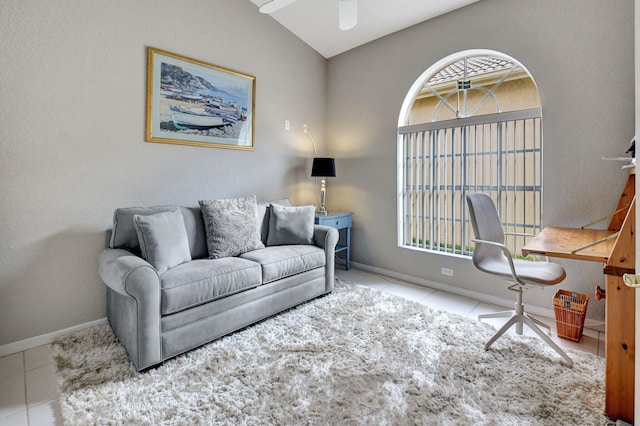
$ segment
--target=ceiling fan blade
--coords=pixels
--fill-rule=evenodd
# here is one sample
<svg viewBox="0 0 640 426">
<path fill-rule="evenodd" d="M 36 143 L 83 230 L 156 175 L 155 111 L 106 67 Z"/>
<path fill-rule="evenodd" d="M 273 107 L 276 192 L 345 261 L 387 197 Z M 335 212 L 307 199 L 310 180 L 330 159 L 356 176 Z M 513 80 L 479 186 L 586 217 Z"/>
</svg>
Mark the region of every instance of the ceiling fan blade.
<svg viewBox="0 0 640 426">
<path fill-rule="evenodd" d="M 259 8 L 259 12 L 269 14 L 274 12 L 298 0 L 273 0 L 269 2 L 264 4 Z"/>
<path fill-rule="evenodd" d="M 339 28 L 344 31 L 352 28 L 356 26 L 357 22 L 357 0 L 339 0 Z"/>
</svg>

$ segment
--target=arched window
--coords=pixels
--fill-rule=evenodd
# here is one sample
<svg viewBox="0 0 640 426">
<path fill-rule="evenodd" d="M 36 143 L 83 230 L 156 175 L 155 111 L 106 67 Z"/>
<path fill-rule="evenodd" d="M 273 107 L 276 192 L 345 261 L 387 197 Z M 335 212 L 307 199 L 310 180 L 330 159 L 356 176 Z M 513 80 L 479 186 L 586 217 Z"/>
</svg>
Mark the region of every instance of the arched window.
<svg viewBox="0 0 640 426">
<path fill-rule="evenodd" d="M 507 235 L 507 244 L 513 253 L 520 253 L 526 234 L 536 234 L 542 227 L 542 113 L 538 91 L 530 72 L 516 60 L 496 51 L 475 50 L 458 53 L 443 59 L 428 69 L 413 85 L 406 97 L 399 117 L 398 158 L 398 244 L 403 247 L 469 256 L 473 249 L 473 232 L 469 220 L 465 198 L 466 192 L 481 192 L 489 194 L 497 205 Z"/>
</svg>

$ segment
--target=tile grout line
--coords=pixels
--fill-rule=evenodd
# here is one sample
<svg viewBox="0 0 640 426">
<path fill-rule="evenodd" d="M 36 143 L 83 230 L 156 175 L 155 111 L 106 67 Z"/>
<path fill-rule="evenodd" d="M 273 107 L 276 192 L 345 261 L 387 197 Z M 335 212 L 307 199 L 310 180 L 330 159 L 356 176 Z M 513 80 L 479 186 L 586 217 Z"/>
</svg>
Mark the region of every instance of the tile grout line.
<svg viewBox="0 0 640 426">
<path fill-rule="evenodd" d="M 473 311 L 477 308 L 479 307 L 480 303 L 479 301 L 476 301 L 476 303 L 473 307 L 465 316 L 466 318 L 473 319 L 470 316 Z"/>
<path fill-rule="evenodd" d="M 27 420 L 27 425 L 31 425 L 30 424 L 28 401 L 27 378 L 26 359 L 26 355 L 25 351 L 21 351 L 22 365 L 22 370 L 24 385 L 24 402 L 25 412 Z"/>
</svg>

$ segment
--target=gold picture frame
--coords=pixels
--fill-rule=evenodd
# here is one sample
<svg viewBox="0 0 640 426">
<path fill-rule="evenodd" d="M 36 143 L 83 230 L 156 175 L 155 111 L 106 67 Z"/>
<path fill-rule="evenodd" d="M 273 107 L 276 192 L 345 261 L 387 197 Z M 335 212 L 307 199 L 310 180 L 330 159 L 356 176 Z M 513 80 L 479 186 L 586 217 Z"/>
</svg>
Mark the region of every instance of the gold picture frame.
<svg viewBox="0 0 640 426">
<path fill-rule="evenodd" d="M 152 142 L 245 150 L 254 150 L 255 77 L 211 64 L 154 48 L 148 47 L 146 141 Z"/>
</svg>

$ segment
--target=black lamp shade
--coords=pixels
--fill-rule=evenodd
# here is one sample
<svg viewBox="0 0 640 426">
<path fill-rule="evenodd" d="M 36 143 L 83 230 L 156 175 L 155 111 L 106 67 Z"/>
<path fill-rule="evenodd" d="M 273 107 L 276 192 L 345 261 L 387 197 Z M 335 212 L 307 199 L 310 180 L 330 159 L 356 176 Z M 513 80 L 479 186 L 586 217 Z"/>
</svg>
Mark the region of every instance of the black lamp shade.
<svg viewBox="0 0 640 426">
<path fill-rule="evenodd" d="M 334 158 L 317 158 L 319 157 L 313 159 L 313 163 L 311 175 L 313 177 L 336 177 L 335 166 L 335 162 Z"/>
</svg>

